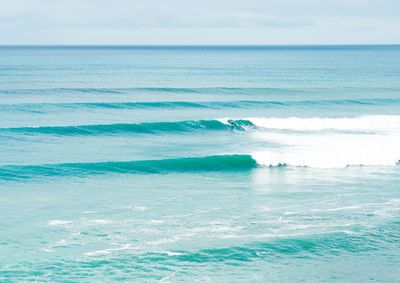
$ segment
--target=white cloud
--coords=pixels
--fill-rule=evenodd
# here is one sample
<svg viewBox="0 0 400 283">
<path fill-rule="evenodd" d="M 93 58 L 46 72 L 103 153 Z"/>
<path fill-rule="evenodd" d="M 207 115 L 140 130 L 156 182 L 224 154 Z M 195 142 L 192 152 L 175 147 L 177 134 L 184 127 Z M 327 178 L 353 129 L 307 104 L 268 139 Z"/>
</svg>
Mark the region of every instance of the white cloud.
<svg viewBox="0 0 400 283">
<path fill-rule="evenodd" d="M 342 43 L 400 43 L 400 1 L 396 0 L 223 0 L 205 0 L 201 1 L 187 0 L 74 0 L 67 1 L 46 0 L 0 0 L 0 44 L 175 44 L 287 44 Z"/>
</svg>

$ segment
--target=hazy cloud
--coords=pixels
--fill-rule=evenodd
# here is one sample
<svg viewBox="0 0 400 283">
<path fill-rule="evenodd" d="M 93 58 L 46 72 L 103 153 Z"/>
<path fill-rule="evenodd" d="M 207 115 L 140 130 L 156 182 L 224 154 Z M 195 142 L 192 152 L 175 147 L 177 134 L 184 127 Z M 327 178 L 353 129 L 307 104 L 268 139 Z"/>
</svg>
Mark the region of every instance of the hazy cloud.
<svg viewBox="0 0 400 283">
<path fill-rule="evenodd" d="M 400 1 L 396 0 L 267 0 L 205 0 L 201 1 L 187 0 L 79 0 L 0 0 L 0 44 L 236 44 L 291 44 L 324 43 L 400 43 Z"/>
</svg>

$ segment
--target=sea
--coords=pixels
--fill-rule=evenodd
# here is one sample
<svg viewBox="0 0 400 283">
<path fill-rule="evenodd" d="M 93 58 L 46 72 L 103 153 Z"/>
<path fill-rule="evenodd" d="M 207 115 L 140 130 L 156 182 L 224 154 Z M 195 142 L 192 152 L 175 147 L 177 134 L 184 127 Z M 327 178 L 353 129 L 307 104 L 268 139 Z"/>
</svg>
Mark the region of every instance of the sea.
<svg viewBox="0 0 400 283">
<path fill-rule="evenodd" d="M 0 46 L 0 282 L 386 282 L 400 282 L 400 45 L 350 45 L 342 46 Z"/>
</svg>

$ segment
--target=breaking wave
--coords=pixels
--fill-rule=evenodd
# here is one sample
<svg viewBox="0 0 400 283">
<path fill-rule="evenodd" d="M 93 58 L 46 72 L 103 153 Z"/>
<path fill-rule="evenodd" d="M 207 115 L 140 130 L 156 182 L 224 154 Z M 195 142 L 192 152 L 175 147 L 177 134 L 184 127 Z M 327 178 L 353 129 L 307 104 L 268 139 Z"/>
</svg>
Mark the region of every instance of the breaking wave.
<svg viewBox="0 0 400 283">
<path fill-rule="evenodd" d="M 253 134 L 253 138 L 278 144 L 279 148 L 274 150 L 262 149 L 252 155 L 259 164 L 271 166 L 284 165 L 323 168 L 334 168 L 350 166 L 392 166 L 398 164 L 400 157 L 400 116 L 382 116 L 365 116 L 350 118 L 255 118 L 248 119 L 259 129 L 264 129 Z"/>
<path fill-rule="evenodd" d="M 296 117 L 282 118 L 248 118 L 247 120 L 251 121 L 254 125 L 260 128 L 280 130 L 311 131 L 318 130 L 346 130 L 369 131 L 392 130 L 400 130 L 400 116 L 392 115 L 374 115 L 366 116 L 347 118 L 300 118 Z"/>
<path fill-rule="evenodd" d="M 249 170 L 257 166 L 256 161 L 249 155 L 217 155 L 215 156 L 185 158 L 154 160 L 126 161 L 120 162 L 104 162 L 82 163 L 42 164 L 44 165 L 9 165 L 0 167 L 0 179 L 9 180 L 27 179 L 37 177 L 70 176 L 82 176 L 95 174 L 116 173 L 128 173 L 132 174 L 143 173 L 155 174 L 177 172 L 193 172 L 216 171 L 238 171 Z"/>
<path fill-rule="evenodd" d="M 0 170 L 0 178 L 11 176 L 27 176 L 38 174 L 49 175 L 56 174 L 78 175 L 84 173 L 120 172 L 125 173 L 152 173 L 196 171 L 210 171 L 246 169 L 251 169 L 260 166 L 289 166 L 319 168 L 340 168 L 350 166 L 393 166 L 398 164 L 400 159 L 400 116 L 365 116 L 349 118 L 300 118 L 296 117 L 282 118 L 249 118 L 241 120 L 220 119 L 216 120 L 198 120 L 173 122 L 71 126 L 4 128 L 0 129 L 0 133 L 31 134 L 35 135 L 42 134 L 66 136 L 71 135 L 106 135 L 124 133 L 139 133 L 150 134 L 173 133 L 189 133 L 195 131 L 242 131 L 246 133 L 240 137 L 249 139 L 249 148 L 239 148 L 228 154 L 222 151 L 221 155 L 201 157 L 191 157 L 163 160 L 153 160 L 122 162 L 83 163 L 65 164 L 21 166 L 3 166 Z M 232 135 L 232 142 L 236 139 Z"/>
<path fill-rule="evenodd" d="M 218 120 L 189 120 L 191 121 L 168 122 L 140 123 L 107 124 L 89 125 L 65 126 L 50 126 L 28 127 L 4 128 L 0 128 L 0 133 L 40 134 L 57 135 L 67 136 L 74 135 L 104 135 L 127 133 L 135 133 L 150 134 L 167 133 L 188 132 L 202 130 L 210 131 L 233 130 L 231 129 L 242 130 L 253 126 L 250 121 L 242 120 L 231 120 L 228 122 L 224 123 Z"/>
</svg>

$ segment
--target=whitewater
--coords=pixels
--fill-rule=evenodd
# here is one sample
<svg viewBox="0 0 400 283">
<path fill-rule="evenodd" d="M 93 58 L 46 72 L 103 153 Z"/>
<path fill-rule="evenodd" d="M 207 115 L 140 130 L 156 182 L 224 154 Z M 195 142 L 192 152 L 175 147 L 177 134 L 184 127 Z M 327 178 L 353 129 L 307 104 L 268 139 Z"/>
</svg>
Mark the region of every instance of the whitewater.
<svg viewBox="0 0 400 283">
<path fill-rule="evenodd" d="M 284 119 L 264 118 L 249 119 L 255 126 L 266 130 L 253 133 L 254 138 L 278 144 L 280 148 L 276 150 L 260 150 L 252 155 L 259 164 L 270 166 L 284 165 L 323 168 L 334 168 L 350 166 L 393 166 L 398 164 L 400 160 L 400 116 L 383 116 L 364 116 L 352 118 L 288 118 Z M 271 133 L 267 130 L 276 130 Z"/>
</svg>

